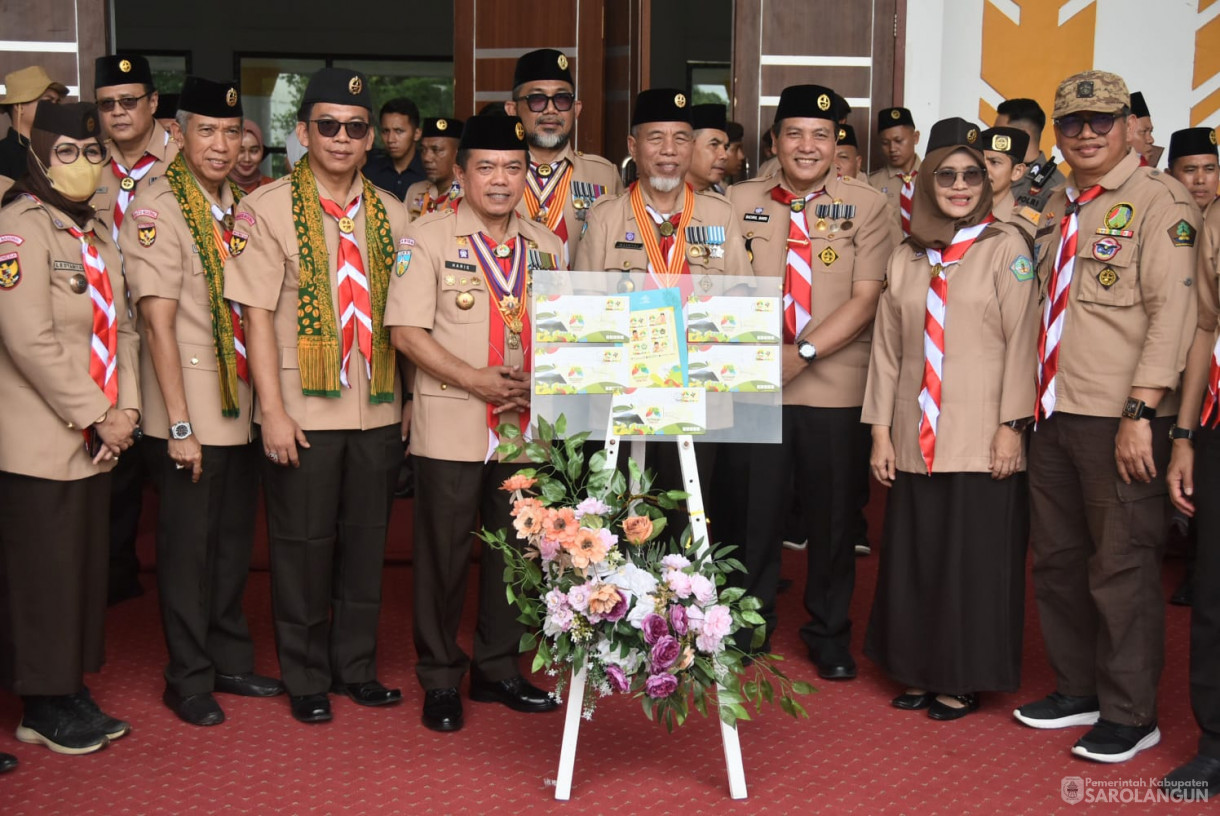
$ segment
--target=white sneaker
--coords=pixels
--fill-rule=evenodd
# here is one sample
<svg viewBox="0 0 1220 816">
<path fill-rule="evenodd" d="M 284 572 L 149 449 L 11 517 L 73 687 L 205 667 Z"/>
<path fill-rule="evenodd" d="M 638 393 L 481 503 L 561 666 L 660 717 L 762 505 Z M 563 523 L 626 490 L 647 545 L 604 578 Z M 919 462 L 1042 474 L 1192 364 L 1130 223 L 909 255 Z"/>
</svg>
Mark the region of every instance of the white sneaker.
<svg viewBox="0 0 1220 816">
<path fill-rule="evenodd" d="M 802 551 L 806 549 L 808 541 L 807 539 L 799 542 L 784 540 L 782 543 L 783 547 L 795 551 Z"/>
</svg>

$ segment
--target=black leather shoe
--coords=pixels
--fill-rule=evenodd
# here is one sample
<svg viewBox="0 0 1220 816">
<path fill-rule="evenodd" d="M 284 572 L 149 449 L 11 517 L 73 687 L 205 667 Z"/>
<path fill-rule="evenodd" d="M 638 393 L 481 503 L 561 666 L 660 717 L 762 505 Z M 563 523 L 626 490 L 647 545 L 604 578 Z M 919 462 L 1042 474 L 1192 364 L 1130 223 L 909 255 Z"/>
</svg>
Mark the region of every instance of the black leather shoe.
<svg viewBox="0 0 1220 816">
<path fill-rule="evenodd" d="M 314 724 L 328 722 L 333 719 L 329 700 L 327 694 L 309 694 L 311 695 L 290 696 L 291 712 L 293 717 L 300 722 L 308 724 Z"/>
<path fill-rule="evenodd" d="M 959 707 L 950 706 L 943 703 L 938 699 L 933 700 L 928 709 L 928 718 L 940 721 L 949 721 L 959 719 L 979 709 L 979 699 L 977 694 L 971 693 L 960 695 L 939 695 L 955 700 L 963 705 Z"/>
<path fill-rule="evenodd" d="M 935 698 L 935 695 L 929 692 L 919 694 L 904 693 L 892 699 L 890 704 L 895 708 L 912 711 L 921 710 L 929 707 Z"/>
<path fill-rule="evenodd" d="M 17 757 L 6 753 L 0 753 L 0 773 L 5 773 L 13 770 L 19 765 Z"/>
<path fill-rule="evenodd" d="M 166 688 L 163 697 L 163 701 L 180 719 L 189 724 L 197 726 L 213 726 L 223 723 L 225 719 L 223 711 L 211 693 L 205 693 L 190 695 L 184 697 L 171 688 Z"/>
<path fill-rule="evenodd" d="M 388 689 L 378 681 L 373 680 L 360 683 L 335 683 L 332 688 L 335 693 L 344 694 L 360 705 L 374 707 L 395 704 L 402 701 L 402 694 L 400 689 Z"/>
<path fill-rule="evenodd" d="M 424 726 L 432 730 L 442 732 L 450 732 L 462 729 L 463 721 L 462 703 L 458 690 L 451 687 L 426 691 L 422 717 L 422 722 Z"/>
<path fill-rule="evenodd" d="M 1198 796 L 1200 791 L 1204 791 L 1209 799 L 1220 790 L 1220 759 L 1199 754 L 1188 762 L 1172 771 L 1164 777 L 1161 783 L 1162 789 L 1171 793 L 1177 789 L 1187 794 Z"/>
<path fill-rule="evenodd" d="M 277 679 L 252 673 L 229 675 L 217 673 L 214 679 L 214 692 L 250 697 L 272 697 L 284 693 L 283 684 Z"/>
<path fill-rule="evenodd" d="M 549 694 L 534 686 L 519 675 L 496 682 L 471 680 L 470 699 L 480 702 L 499 702 L 517 711 L 529 713 L 538 713 L 551 711 L 558 708 L 558 703 Z"/>
</svg>

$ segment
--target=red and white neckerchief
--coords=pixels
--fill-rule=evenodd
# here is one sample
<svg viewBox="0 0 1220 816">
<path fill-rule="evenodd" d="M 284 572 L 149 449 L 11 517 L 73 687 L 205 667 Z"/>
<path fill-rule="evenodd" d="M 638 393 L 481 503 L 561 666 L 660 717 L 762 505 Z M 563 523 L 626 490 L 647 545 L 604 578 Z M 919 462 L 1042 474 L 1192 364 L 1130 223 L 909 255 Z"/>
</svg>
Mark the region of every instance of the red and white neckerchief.
<svg viewBox="0 0 1220 816">
<path fill-rule="evenodd" d="M 529 273 L 526 260 L 528 252 L 524 239 L 512 236 L 498 246 L 492 238 L 481 232 L 472 236 L 472 244 L 491 295 L 489 313 L 488 366 L 506 365 L 505 343 L 506 331 L 512 331 L 519 339 L 525 373 L 531 372 L 532 358 L 530 319 L 526 302 Z M 485 408 L 489 440 L 484 462 L 491 461 L 499 444 L 497 429 L 501 421 L 492 404 L 488 403 Z M 525 439 L 531 439 L 529 408 L 518 412 L 518 424 Z"/>
<path fill-rule="evenodd" d="M 241 305 L 232 301 L 228 301 L 236 354 L 236 369 L 238 377 L 244 382 L 249 382 L 249 374 L 242 319 Z M 229 246 L 233 230 L 227 225 L 232 223 L 232 205 L 227 211 L 214 204 L 210 204 L 213 217 L 213 234 L 215 243 L 222 265 L 230 256 Z"/>
<path fill-rule="evenodd" d="M 320 197 L 322 210 L 338 222 L 340 235 L 336 273 L 342 343 L 341 384 L 346 387 L 351 387 L 348 375 L 348 365 L 353 344 L 357 345 L 365 359 L 366 374 L 371 379 L 372 339 L 371 300 L 368 282 L 354 230 L 356 217 L 362 204 L 362 194 L 358 194 L 345 210 L 332 200 Z"/>
<path fill-rule="evenodd" d="M 527 178 L 527 184 L 523 199 L 531 219 L 545 224 L 548 229 L 560 238 L 564 245 L 564 268 L 570 264 L 568 243 L 569 234 L 564 213 L 569 193 L 569 182 L 574 166 L 565 158 L 557 162 L 549 164 L 541 164 L 531 161 Z"/>
<path fill-rule="evenodd" d="M 949 246 L 943 250 L 927 248 L 926 257 L 932 268 L 932 276 L 927 294 L 924 328 L 924 369 L 918 401 L 921 409 L 919 428 L 919 445 L 928 473 L 932 474 L 942 394 L 948 285 L 946 268 L 961 261 L 967 251 L 991 222 L 996 219 L 989 214 L 986 219 L 976 225 L 958 230 Z"/>
<path fill-rule="evenodd" d="M 68 227 L 68 232 L 80 241 L 87 284 L 87 291 L 92 302 L 92 328 L 90 362 L 89 368 L 91 377 L 108 399 L 112 407 L 118 404 L 118 381 L 116 376 L 118 331 L 113 291 L 103 259 L 93 242 L 95 237 L 93 229 L 86 232 L 74 227 Z"/>
<path fill-rule="evenodd" d="M 771 198 L 789 208 L 790 217 L 785 275 L 783 287 L 784 327 L 785 343 L 794 343 L 811 319 L 812 301 L 812 279 L 811 275 L 812 253 L 808 222 L 808 210 L 811 202 L 827 192 L 823 188 L 802 197 L 785 190 L 780 184 L 771 189 Z"/>
<path fill-rule="evenodd" d="M 113 174 L 119 181 L 119 190 L 115 200 L 112 229 L 113 237 L 117 245 L 119 238 L 119 230 L 126 212 L 136 192 L 136 186 L 151 170 L 158 158 L 146 152 L 129 171 L 121 165 L 117 158 L 112 158 L 110 167 Z M 130 189 L 123 187 L 124 183 L 127 179 L 131 179 Z"/>
<path fill-rule="evenodd" d="M 1220 423 L 1220 410 L 1216 410 L 1220 402 L 1220 339 L 1218 339 L 1212 353 L 1209 370 L 1206 393 L 1200 421 L 1200 425 L 1214 427 Z"/>
<path fill-rule="evenodd" d="M 1051 417 L 1055 409 L 1059 350 L 1067 311 L 1078 243 L 1078 210 L 1105 191 L 1099 184 L 1080 193 L 1072 187 L 1065 188 L 1068 203 L 1060 223 L 1061 234 L 1050 279 L 1038 337 L 1038 402 L 1035 408 L 1035 419 Z"/>
<path fill-rule="evenodd" d="M 918 170 L 912 170 L 911 173 L 902 175 L 903 185 L 900 191 L 900 212 L 901 224 L 904 237 L 910 236 L 912 204 L 915 185 L 915 179 L 918 174 Z"/>
</svg>

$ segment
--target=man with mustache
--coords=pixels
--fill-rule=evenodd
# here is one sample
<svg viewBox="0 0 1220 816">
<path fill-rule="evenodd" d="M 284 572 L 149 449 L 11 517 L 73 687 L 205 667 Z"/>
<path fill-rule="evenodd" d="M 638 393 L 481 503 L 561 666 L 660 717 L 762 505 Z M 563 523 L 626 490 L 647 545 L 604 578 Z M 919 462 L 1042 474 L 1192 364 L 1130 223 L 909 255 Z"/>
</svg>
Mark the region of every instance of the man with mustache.
<svg viewBox="0 0 1220 816">
<path fill-rule="evenodd" d="M 436 211 L 455 206 L 461 194 L 461 187 L 454 182 L 457 152 L 463 130 L 463 120 L 449 118 L 426 118 L 421 128 L 422 136 L 419 149 L 426 179 L 415 183 L 408 188 L 405 199 L 411 220 Z"/>
</svg>

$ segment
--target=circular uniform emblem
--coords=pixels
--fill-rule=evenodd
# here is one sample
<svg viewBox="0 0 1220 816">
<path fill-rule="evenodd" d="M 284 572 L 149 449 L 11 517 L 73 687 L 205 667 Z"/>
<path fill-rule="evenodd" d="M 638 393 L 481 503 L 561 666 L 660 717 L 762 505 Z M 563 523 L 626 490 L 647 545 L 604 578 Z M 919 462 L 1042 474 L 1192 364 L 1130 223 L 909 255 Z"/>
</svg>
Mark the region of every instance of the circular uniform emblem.
<svg viewBox="0 0 1220 816">
<path fill-rule="evenodd" d="M 118 65 L 119 69 L 122 73 L 127 73 L 131 72 L 132 68 L 132 63 L 126 59 L 121 59 Z"/>
<path fill-rule="evenodd" d="M 525 136 L 525 132 L 524 127 L 522 123 L 518 122 L 515 126 L 515 133 L 519 141 L 524 141 Z"/>
<path fill-rule="evenodd" d="M 798 198 L 790 202 L 790 207 L 792 211 L 798 213 L 802 211 L 805 207 L 806 203 L 804 199 Z"/>
<path fill-rule="evenodd" d="M 461 292 L 456 295 L 456 304 L 458 308 L 465 311 L 471 309 L 475 303 L 475 296 L 469 292 Z"/>
<path fill-rule="evenodd" d="M 560 53 L 557 58 L 557 62 L 558 66 L 561 70 L 567 70 L 569 63 L 567 58 L 565 54 Z"/>
<path fill-rule="evenodd" d="M 447 120 L 442 118 L 437 120 L 436 127 L 438 131 L 443 131 L 447 130 L 448 126 Z"/>
<path fill-rule="evenodd" d="M 1118 279 L 1116 272 L 1111 267 L 1105 267 L 1098 275 L 1098 282 L 1104 287 L 1108 289 L 1116 283 Z"/>
<path fill-rule="evenodd" d="M 899 109 L 894 109 L 890 111 L 890 116 L 892 120 L 897 120 L 901 118 L 901 113 Z"/>
<path fill-rule="evenodd" d="M 235 221 L 234 216 L 230 213 L 226 213 L 223 217 L 222 224 L 225 231 L 230 232 L 234 229 Z"/>
<path fill-rule="evenodd" d="M 537 172 L 539 176 L 546 177 L 550 176 L 553 170 L 550 164 L 542 164 L 537 168 Z"/>
<path fill-rule="evenodd" d="M 1213 128 L 1209 134 L 1209 139 L 1211 144 L 1216 146 L 1217 142 L 1217 138 L 1216 133 Z"/>
<path fill-rule="evenodd" d="M 351 234 L 354 229 L 354 222 L 350 217 L 344 216 L 338 220 L 338 226 L 341 233 L 346 234 Z"/>
<path fill-rule="evenodd" d="M 681 93 L 675 95 L 674 100 L 675 106 L 681 109 L 685 107 L 687 101 L 685 95 Z"/>
<path fill-rule="evenodd" d="M 348 83 L 349 92 L 353 95 L 358 95 L 362 92 L 363 84 L 361 78 L 358 76 L 352 76 Z"/>
<path fill-rule="evenodd" d="M 96 123 L 95 119 L 90 115 L 86 120 L 86 131 L 91 132 L 96 129 Z M 1213 141 L 1214 139 L 1214 130 L 1213 132 Z"/>
<path fill-rule="evenodd" d="M 226 104 L 230 107 L 234 107 L 237 105 L 238 95 L 236 88 L 230 87 L 227 92 L 225 98 Z"/>
<path fill-rule="evenodd" d="M 659 226 L 659 231 L 662 237 L 669 237 L 674 234 L 675 228 L 672 222 L 668 221 L 663 221 Z"/>
<path fill-rule="evenodd" d="M 495 256 L 502 259 L 510 256 L 512 250 L 505 244 L 499 244 L 493 251 Z"/>
<path fill-rule="evenodd" d="M 703 253 L 701 246 L 694 246 L 690 247 L 689 252 L 690 256 L 696 258 L 701 257 Z"/>
<path fill-rule="evenodd" d="M 829 96 L 826 94 L 821 94 L 817 99 L 817 106 L 819 110 L 824 111 L 829 110 L 831 103 Z"/>
<path fill-rule="evenodd" d="M 978 132 L 976 128 L 970 128 L 966 134 L 966 139 L 969 144 L 973 144 L 977 141 L 978 137 Z"/>
<path fill-rule="evenodd" d="M 125 176 L 120 182 L 120 188 L 125 191 L 132 191 L 136 185 L 135 180 L 129 176 Z"/>
<path fill-rule="evenodd" d="M 87 280 L 84 274 L 78 273 L 73 275 L 69 279 L 69 286 L 74 293 L 79 294 L 84 294 L 87 289 Z"/>
<path fill-rule="evenodd" d="M 993 136 L 991 149 L 995 151 L 1006 152 L 1011 149 L 1011 136 L 996 134 L 998 135 Z"/>
<path fill-rule="evenodd" d="M 846 133 L 845 129 L 841 128 L 838 131 L 838 141 L 841 142 L 846 139 Z"/>
<path fill-rule="evenodd" d="M 1121 243 L 1117 239 L 1108 236 L 1100 239 L 1093 245 L 1092 250 L 1093 257 L 1098 260 L 1104 262 L 1108 261 L 1114 257 L 1122 247 Z"/>
</svg>

